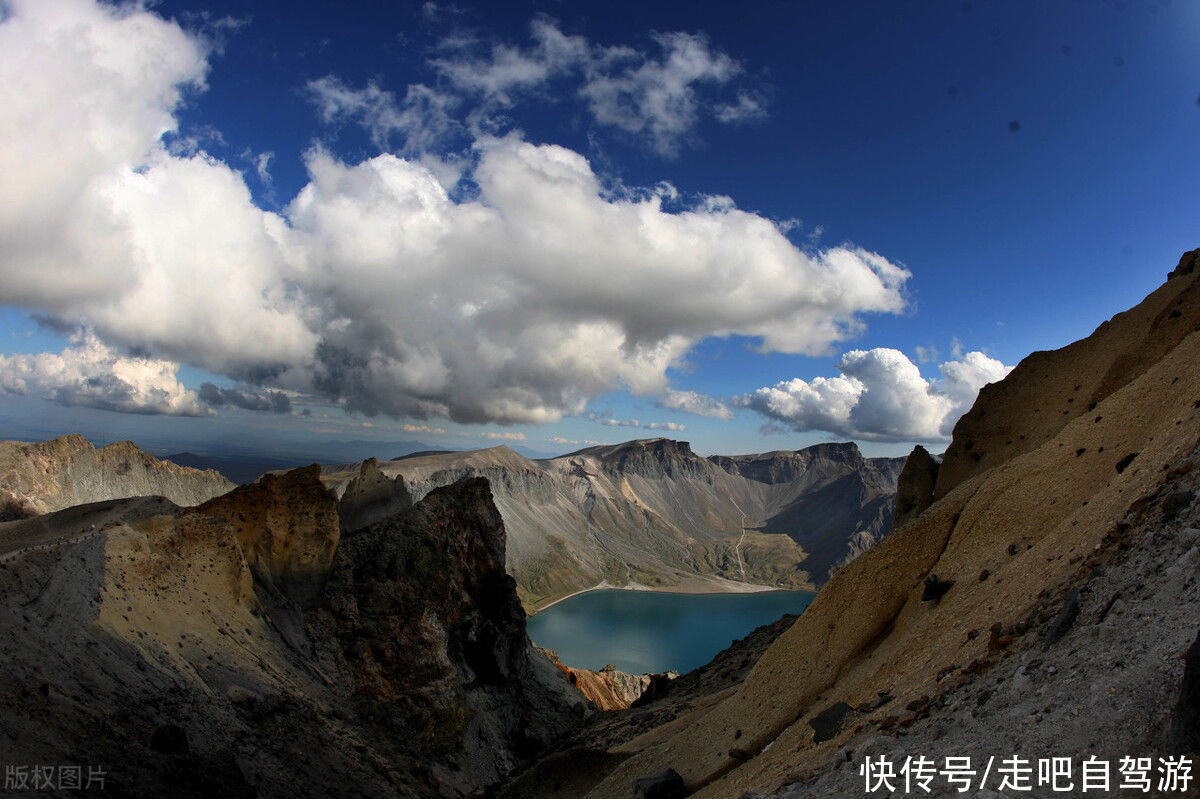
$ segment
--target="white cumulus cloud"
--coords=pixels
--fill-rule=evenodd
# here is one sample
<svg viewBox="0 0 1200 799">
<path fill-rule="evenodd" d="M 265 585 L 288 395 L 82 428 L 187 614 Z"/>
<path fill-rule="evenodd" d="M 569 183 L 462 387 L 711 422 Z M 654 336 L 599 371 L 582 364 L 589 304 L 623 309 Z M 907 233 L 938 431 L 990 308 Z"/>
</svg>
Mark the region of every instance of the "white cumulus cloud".
<svg viewBox="0 0 1200 799">
<path fill-rule="evenodd" d="M 71 346 L 58 353 L 0 355 L 0 390 L 17 395 L 36 394 L 68 406 L 87 407 L 141 414 L 162 414 L 184 416 L 203 416 L 210 412 L 195 392 L 185 388 L 178 378 L 178 364 L 158 359 L 117 354 L 91 335 L 76 336 Z"/>
<path fill-rule="evenodd" d="M 970 407 L 982 386 L 1002 379 L 1013 368 L 980 352 L 967 353 L 959 360 L 940 365 L 941 379 L 925 380 L 917 366 L 900 351 L 887 348 L 846 352 L 837 366 L 841 374 L 835 377 L 818 377 L 808 381 L 797 378 L 759 389 L 741 398 L 739 403 L 797 431 L 826 431 L 843 437 L 885 441 L 940 441 L 948 439 L 957 420 Z"/>
<path fill-rule="evenodd" d="M 664 188 L 611 192 L 583 155 L 559 146 L 532 144 L 515 135 L 479 138 L 464 174 L 478 191 L 454 197 L 431 159 L 386 154 L 350 164 L 319 148 L 306 153 L 308 183 L 278 214 L 256 206 L 241 172 L 201 151 L 181 152 L 165 144 L 184 96 L 203 88 L 210 54 L 200 41 L 137 5 L 117 8 L 85 0 L 12 0 L 0 30 L 0 301 L 94 330 L 97 344 L 198 367 L 268 391 L 299 392 L 338 402 L 347 410 L 418 420 L 448 417 L 460 422 L 545 423 L 585 412 L 588 402 L 615 388 L 725 418 L 721 404 L 670 393 L 668 374 L 702 338 L 733 335 L 758 337 L 764 350 L 816 354 L 861 329 L 863 313 L 902 311 L 907 271 L 884 257 L 851 245 L 807 251 L 792 244 L 774 222 L 721 197 L 667 210 Z M 701 41 L 668 38 L 653 73 L 677 70 L 684 86 L 737 70 Z M 405 103 L 379 94 L 356 98 L 329 82 L 324 87 L 328 113 L 373 119 L 383 138 L 407 125 L 390 116 Z M 543 57 L 569 59 L 575 45 L 547 29 Z"/>
</svg>

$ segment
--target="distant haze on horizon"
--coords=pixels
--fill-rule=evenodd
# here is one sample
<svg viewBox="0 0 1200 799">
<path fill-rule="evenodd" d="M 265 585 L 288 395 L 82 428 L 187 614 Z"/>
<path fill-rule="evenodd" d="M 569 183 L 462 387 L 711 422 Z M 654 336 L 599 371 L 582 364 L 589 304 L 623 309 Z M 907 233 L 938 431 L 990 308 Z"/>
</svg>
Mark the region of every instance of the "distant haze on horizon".
<svg viewBox="0 0 1200 799">
<path fill-rule="evenodd" d="M 905 454 L 917 442 L 938 453 L 981 386 L 1002 378 L 1025 354 L 1074 341 L 1154 289 L 1195 238 L 1200 179 L 1200 6 L 1167 0 L 1041 3 L 1032 0 L 732 7 L 718 3 L 609 4 L 405 2 L 347 10 L 342 3 L 160 1 L 146 8 L 85 0 L 0 0 L 0 381 L 0 438 L 45 439 L 75 431 L 100 442 L 129 439 L 157 452 L 324 454 L 390 445 L 466 450 L 503 444 L 536 456 L 657 435 L 690 442 L 699 454 L 764 452 L 853 439 L 868 456 Z"/>
</svg>

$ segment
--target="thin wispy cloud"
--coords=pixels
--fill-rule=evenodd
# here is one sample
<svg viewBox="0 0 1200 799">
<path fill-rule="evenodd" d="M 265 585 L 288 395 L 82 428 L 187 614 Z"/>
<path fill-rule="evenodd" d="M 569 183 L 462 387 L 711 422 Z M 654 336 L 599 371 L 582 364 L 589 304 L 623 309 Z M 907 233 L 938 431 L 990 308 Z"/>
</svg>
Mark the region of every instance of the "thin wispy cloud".
<svg viewBox="0 0 1200 799">
<path fill-rule="evenodd" d="M 733 418 L 733 412 L 724 402 L 691 390 L 679 390 L 667 388 L 658 403 L 659 407 L 686 412 L 697 415 L 728 420 Z"/>
<path fill-rule="evenodd" d="M 453 113 L 461 101 L 458 97 L 437 91 L 423 84 L 409 85 L 401 98 L 371 82 L 360 88 L 353 88 L 333 74 L 309 81 L 305 89 L 316 106 L 322 119 L 328 123 L 354 122 L 363 126 L 368 132 L 372 141 L 381 151 L 390 152 L 396 149 L 407 154 L 420 154 L 433 150 L 461 125 Z"/>
<path fill-rule="evenodd" d="M 480 434 L 483 438 L 493 440 L 516 441 L 522 441 L 526 440 L 526 434 L 518 432 L 497 432 L 485 431 Z"/>
<path fill-rule="evenodd" d="M 416 425 L 406 423 L 400 428 L 407 432 L 414 433 L 437 434 L 445 434 L 445 429 L 438 427 L 431 427 L 428 425 Z"/>
<path fill-rule="evenodd" d="M 682 32 L 654 34 L 648 47 L 598 44 L 581 35 L 568 35 L 551 18 L 538 17 L 531 22 L 528 44 L 489 40 L 459 33 L 444 38 L 428 66 L 451 91 L 440 94 L 419 83 L 408 87 L 403 102 L 373 83 L 354 90 L 331 75 L 308 85 L 328 121 L 344 116 L 359 117 L 379 146 L 390 144 L 392 132 L 420 131 L 426 144 L 453 128 L 451 113 L 458 106 L 463 110 L 461 125 L 485 130 L 495 114 L 525 101 L 546 102 L 551 83 L 566 84 L 555 96 L 574 97 L 594 124 L 641 140 L 660 155 L 673 156 L 693 137 L 696 127 L 706 118 L 721 124 L 739 124 L 768 117 L 769 90 L 748 80 L 743 64 L 714 46 L 705 35 Z"/>
<path fill-rule="evenodd" d="M 588 418 L 597 424 L 610 427 L 622 427 L 637 428 L 641 426 L 640 422 L 636 419 L 621 420 L 605 414 L 589 413 Z"/>
</svg>

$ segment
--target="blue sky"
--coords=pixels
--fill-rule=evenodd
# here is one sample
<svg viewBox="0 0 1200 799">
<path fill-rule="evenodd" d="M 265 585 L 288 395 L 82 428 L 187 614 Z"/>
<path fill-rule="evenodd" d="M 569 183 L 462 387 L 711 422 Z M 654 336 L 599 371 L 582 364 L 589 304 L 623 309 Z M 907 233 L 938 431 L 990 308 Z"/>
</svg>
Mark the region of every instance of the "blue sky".
<svg viewBox="0 0 1200 799">
<path fill-rule="evenodd" d="M 1196 237 L 1200 119 L 1200 3 L 1169 2 L 650 3 L 154 3 L 147 9 L 65 0 L 0 3 L 0 80 L 14 107 L 0 111 L 1 168 L 14 177 L 0 193 L 0 436 L 32 439 L 76 431 L 103 441 L 129 437 L 157 450 L 252 448 L 322 455 L 328 442 L 363 439 L 457 448 L 513 443 L 544 454 L 654 434 L 690 440 L 699 452 L 753 452 L 854 438 L 871 454 L 904 454 L 916 440 L 939 447 L 976 390 L 1034 350 L 1063 346 L 1152 291 Z"/>
</svg>

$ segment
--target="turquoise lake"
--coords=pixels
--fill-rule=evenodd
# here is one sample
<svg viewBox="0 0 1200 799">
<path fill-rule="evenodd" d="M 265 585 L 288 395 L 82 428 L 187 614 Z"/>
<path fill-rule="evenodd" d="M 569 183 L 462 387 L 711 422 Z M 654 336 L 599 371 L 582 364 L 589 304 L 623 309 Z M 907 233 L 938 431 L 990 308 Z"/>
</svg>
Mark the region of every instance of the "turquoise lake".
<svg viewBox="0 0 1200 799">
<path fill-rule="evenodd" d="M 709 662 L 713 656 L 757 627 L 775 621 L 786 613 L 800 614 L 816 596 L 813 592 L 785 591 L 756 593 L 688 594 L 606 589 L 582 593 L 550 607 L 528 619 L 528 635 L 539 646 L 557 651 L 564 665 L 600 670 L 608 663 L 630 673 L 677 671 L 684 673 Z"/>
</svg>

